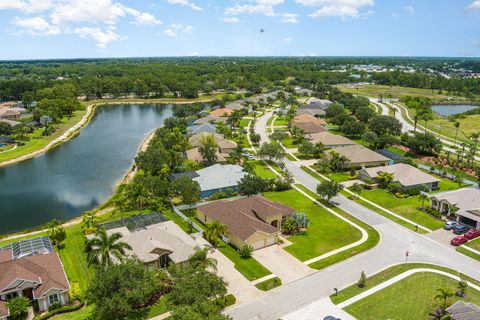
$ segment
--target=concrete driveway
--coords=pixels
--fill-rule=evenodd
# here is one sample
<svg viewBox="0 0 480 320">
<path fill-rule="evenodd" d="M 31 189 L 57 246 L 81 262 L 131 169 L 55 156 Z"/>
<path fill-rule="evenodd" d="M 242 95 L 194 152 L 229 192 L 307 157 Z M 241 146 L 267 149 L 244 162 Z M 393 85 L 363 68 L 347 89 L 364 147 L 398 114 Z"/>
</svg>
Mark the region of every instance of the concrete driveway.
<svg viewBox="0 0 480 320">
<path fill-rule="evenodd" d="M 254 258 L 276 275 L 282 280 L 282 284 L 286 284 L 302 278 L 313 273 L 315 271 L 284 250 L 282 247 L 288 245 L 288 241 L 284 241 L 287 242 L 281 245 L 274 245 L 254 251 L 253 256 Z"/>
<path fill-rule="evenodd" d="M 450 245 L 450 240 L 456 236 L 452 231 L 448 230 L 446 230 L 442 228 L 434 231 L 425 236 L 433 240 L 450 248 L 454 249 L 454 247 Z"/>
<path fill-rule="evenodd" d="M 338 307 L 331 302 L 330 298 L 327 297 L 317 301 L 287 315 L 282 317 L 281 320 L 320 320 L 327 316 L 333 316 L 340 319 L 345 320 L 355 320 L 355 318 Z"/>
</svg>

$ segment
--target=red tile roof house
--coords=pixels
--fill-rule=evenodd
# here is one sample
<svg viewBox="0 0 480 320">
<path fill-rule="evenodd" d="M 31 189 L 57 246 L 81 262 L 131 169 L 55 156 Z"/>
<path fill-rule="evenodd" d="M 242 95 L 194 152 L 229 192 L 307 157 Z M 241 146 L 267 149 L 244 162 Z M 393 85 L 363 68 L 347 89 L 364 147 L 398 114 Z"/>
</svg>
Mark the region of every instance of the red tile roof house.
<svg viewBox="0 0 480 320">
<path fill-rule="evenodd" d="M 231 244 L 238 248 L 242 248 L 245 245 L 251 245 L 256 250 L 278 243 L 282 223 L 286 218 L 294 213 L 294 209 L 279 203 L 274 202 L 261 196 L 257 195 L 237 200 L 221 200 L 197 207 L 197 218 L 201 221 L 206 224 L 218 221 L 227 227 L 227 232 L 226 236 Z"/>
<path fill-rule="evenodd" d="M 6 319 L 9 314 L 7 306 L 7 302 L 11 299 L 18 296 L 25 296 L 32 302 L 38 303 L 38 309 L 45 312 L 51 304 L 57 301 L 62 305 L 69 303 L 69 293 L 70 286 L 59 256 L 52 248 L 48 237 L 39 237 L 37 238 L 20 241 L 0 249 L 0 320 Z"/>
</svg>

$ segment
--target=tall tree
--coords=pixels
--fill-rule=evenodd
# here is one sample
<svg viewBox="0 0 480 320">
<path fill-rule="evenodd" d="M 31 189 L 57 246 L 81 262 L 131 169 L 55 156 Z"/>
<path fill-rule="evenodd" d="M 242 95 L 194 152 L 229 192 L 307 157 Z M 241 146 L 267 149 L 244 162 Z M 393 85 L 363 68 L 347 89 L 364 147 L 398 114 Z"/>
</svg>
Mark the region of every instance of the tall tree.
<svg viewBox="0 0 480 320">
<path fill-rule="evenodd" d="M 217 160 L 217 155 L 218 145 L 215 139 L 213 134 L 208 134 L 203 136 L 200 140 L 201 146 L 199 147 L 199 151 L 202 156 L 208 164 L 212 164 L 216 162 Z"/>
<path fill-rule="evenodd" d="M 227 227 L 223 224 L 222 224 L 218 221 L 214 221 L 211 223 L 207 224 L 204 233 L 206 240 L 213 244 L 216 247 L 218 243 L 218 238 L 219 238 L 221 234 L 223 234 L 227 232 Z"/>
<path fill-rule="evenodd" d="M 118 232 L 108 235 L 104 228 L 98 228 L 94 237 L 86 241 L 86 248 L 88 264 L 95 264 L 103 267 L 111 265 L 114 259 L 121 262 L 125 259 L 127 250 L 132 250 L 131 246 L 121 240 L 122 234 Z"/>
<path fill-rule="evenodd" d="M 316 190 L 318 194 L 328 202 L 334 197 L 343 189 L 343 185 L 335 181 L 331 180 L 329 181 L 323 181 L 318 185 Z"/>
</svg>

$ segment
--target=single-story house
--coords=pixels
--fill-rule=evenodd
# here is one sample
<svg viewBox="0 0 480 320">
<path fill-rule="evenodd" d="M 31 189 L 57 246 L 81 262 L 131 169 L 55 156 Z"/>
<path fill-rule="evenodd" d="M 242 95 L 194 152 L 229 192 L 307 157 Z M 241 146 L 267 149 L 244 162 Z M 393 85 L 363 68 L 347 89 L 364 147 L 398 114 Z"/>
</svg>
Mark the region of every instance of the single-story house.
<svg viewBox="0 0 480 320">
<path fill-rule="evenodd" d="M 237 146 L 237 143 L 233 141 L 226 139 L 225 139 L 223 134 L 213 133 L 201 132 L 191 136 L 189 139 L 189 144 L 193 147 L 198 147 L 202 146 L 201 142 L 202 138 L 208 135 L 213 135 L 214 138 L 217 143 L 219 150 L 220 153 L 230 154 Z"/>
<path fill-rule="evenodd" d="M 310 96 L 314 94 L 313 90 L 309 89 L 302 88 L 298 87 L 297 86 L 294 90 L 297 95 L 306 96 Z"/>
<path fill-rule="evenodd" d="M 15 109 L 5 108 L 4 109 L 0 109 L 0 119 L 5 119 L 12 120 L 19 119 L 21 114 L 21 111 Z"/>
<path fill-rule="evenodd" d="M 238 192 L 238 184 L 241 179 L 247 175 L 247 173 L 243 171 L 243 167 L 236 165 L 228 165 L 217 164 L 192 172 L 188 173 L 192 180 L 198 182 L 201 190 L 200 196 L 203 198 L 209 197 L 218 192 L 224 192 L 229 190 L 234 192 Z M 186 175 L 183 173 L 178 174 L 172 174 L 172 180 L 175 180 L 180 177 Z"/>
<path fill-rule="evenodd" d="M 125 252 L 129 255 L 135 256 L 144 263 L 147 268 L 154 269 L 167 267 L 170 263 L 177 264 L 185 264 L 200 246 L 194 239 L 173 222 L 167 219 L 159 213 L 151 213 L 108 223 L 100 226 L 105 228 L 108 235 L 119 232 L 122 236 L 121 241 L 130 245 L 132 249 Z M 92 234 L 86 238 L 94 237 Z"/>
<path fill-rule="evenodd" d="M 227 117 L 231 115 L 234 111 L 230 109 L 224 108 L 221 108 L 214 110 L 209 113 L 211 116 L 220 117 Z"/>
<path fill-rule="evenodd" d="M 298 123 L 312 123 L 317 124 L 322 126 L 326 126 L 327 124 L 325 121 L 314 116 L 307 114 L 301 114 L 303 115 L 299 115 L 295 116 L 292 122 L 295 126 Z"/>
<path fill-rule="evenodd" d="M 321 132 L 317 133 L 313 133 L 306 136 L 306 137 L 310 142 L 315 144 L 317 143 L 321 143 L 327 148 L 332 148 L 344 146 L 354 145 L 357 144 L 353 141 L 345 137 L 338 135 L 333 134 L 329 132 Z"/>
<path fill-rule="evenodd" d="M 325 116 L 326 112 L 324 110 L 320 109 L 308 108 L 303 108 L 301 107 L 296 109 L 296 115 L 310 115 L 316 117 L 320 117 Z"/>
<path fill-rule="evenodd" d="M 187 150 L 185 153 L 185 157 L 190 160 L 200 162 L 206 162 L 206 160 L 200 152 L 199 147 L 198 147 Z M 218 149 L 216 152 L 216 157 L 217 157 L 216 161 L 220 163 L 224 163 L 227 162 L 227 159 L 229 155 L 225 153 L 221 153 Z"/>
<path fill-rule="evenodd" d="M 195 120 L 193 123 L 194 125 L 198 125 L 208 123 L 217 123 L 226 122 L 227 118 L 225 117 L 214 116 L 209 114 L 209 115 L 203 117 Z"/>
<path fill-rule="evenodd" d="M 292 215 L 295 211 L 294 209 L 279 203 L 270 200 L 258 195 L 235 200 L 221 200 L 197 207 L 197 218 L 204 223 L 207 224 L 218 221 L 226 226 L 227 230 L 225 236 L 232 245 L 238 248 L 248 245 L 252 246 L 255 250 L 269 246 L 278 243 L 282 224 L 288 216 Z"/>
<path fill-rule="evenodd" d="M 196 134 L 204 132 L 209 133 L 215 133 L 217 128 L 215 124 L 209 123 L 208 122 L 203 124 L 197 125 L 195 125 L 188 127 L 187 132 L 190 134 Z"/>
<path fill-rule="evenodd" d="M 390 163 L 391 160 L 361 145 L 355 144 L 356 145 L 351 145 L 332 148 L 335 152 L 348 158 L 349 160 L 345 165 L 345 167 L 366 167 L 386 165 Z"/>
<path fill-rule="evenodd" d="M 307 98 L 306 105 L 300 107 L 300 108 L 315 109 L 321 109 L 325 111 L 333 102 L 329 100 L 321 99 L 313 97 Z"/>
<path fill-rule="evenodd" d="M 70 286 L 61 261 L 59 255 L 54 250 L 48 237 L 43 236 L 26 240 L 19 241 L 0 248 L 0 319 L 8 317 L 9 312 L 6 304 L 10 299 L 20 296 L 24 296 L 28 298 L 30 302 L 38 303 L 38 307 L 40 311 L 46 311 L 52 303 L 58 302 L 62 305 L 69 303 L 69 294 Z"/>
<path fill-rule="evenodd" d="M 438 188 L 440 180 L 435 177 L 428 174 L 419 169 L 408 164 L 398 163 L 397 164 L 385 166 L 365 168 L 360 171 L 359 178 L 363 180 L 368 179 L 377 180 L 379 172 L 387 172 L 393 174 L 393 182 L 398 182 L 405 189 L 419 188 L 423 186 L 425 188 L 429 190 L 436 189 Z"/>
<path fill-rule="evenodd" d="M 19 103 L 18 103 L 14 101 L 10 101 L 6 102 L 0 103 L 0 109 L 9 108 L 15 108 L 19 106 Z"/>
<path fill-rule="evenodd" d="M 476 320 L 480 319 L 480 307 L 470 302 L 466 302 L 462 300 L 459 300 L 445 310 L 450 316 L 450 320 Z"/>
<path fill-rule="evenodd" d="M 326 132 L 327 130 L 325 127 L 319 124 L 308 122 L 299 122 L 292 125 L 302 130 L 305 134 L 309 134 L 322 132 Z"/>
<path fill-rule="evenodd" d="M 457 216 L 457 221 L 475 228 L 480 229 L 480 189 L 471 187 L 452 190 L 430 195 L 431 203 L 431 208 L 444 214 L 449 215 L 450 213 L 451 206 L 455 205 L 459 210 L 455 213 Z"/>
<path fill-rule="evenodd" d="M 241 110 L 247 108 L 241 103 L 244 101 L 239 100 L 238 101 L 234 101 L 229 103 L 224 107 L 227 109 L 229 109 L 233 111 L 237 110 Z"/>
</svg>

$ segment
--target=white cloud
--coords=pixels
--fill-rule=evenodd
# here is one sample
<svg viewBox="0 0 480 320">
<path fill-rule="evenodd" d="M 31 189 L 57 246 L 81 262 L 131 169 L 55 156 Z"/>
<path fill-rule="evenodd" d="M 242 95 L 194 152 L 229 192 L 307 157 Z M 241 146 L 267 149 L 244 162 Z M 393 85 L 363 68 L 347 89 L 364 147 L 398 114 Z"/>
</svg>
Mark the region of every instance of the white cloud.
<svg viewBox="0 0 480 320">
<path fill-rule="evenodd" d="M 189 33 L 193 31 L 194 30 L 193 26 L 189 25 L 186 25 L 173 23 L 170 25 L 170 29 L 177 31 L 183 32 L 185 33 Z"/>
<path fill-rule="evenodd" d="M 254 3 L 248 4 L 237 4 L 231 7 L 226 8 L 225 13 L 228 15 L 251 14 L 260 14 L 268 16 L 274 16 L 275 14 L 274 10 L 274 6 L 281 4 L 285 1 L 283 0 L 255 0 Z"/>
<path fill-rule="evenodd" d="M 196 51 L 194 51 L 190 53 L 189 56 L 194 57 L 199 56 L 199 53 Z"/>
<path fill-rule="evenodd" d="M 291 43 L 293 39 L 291 37 L 286 37 L 288 38 L 284 38 L 282 41 L 283 43 L 287 44 Z"/>
<path fill-rule="evenodd" d="M 241 21 L 238 18 L 234 17 L 225 17 L 223 20 L 224 22 L 229 23 L 238 23 Z"/>
<path fill-rule="evenodd" d="M 74 33 L 79 35 L 82 38 L 91 38 L 95 40 L 97 47 L 101 48 L 105 48 L 107 44 L 116 41 L 126 40 L 128 37 L 123 37 L 116 33 L 112 30 L 103 30 L 98 27 L 83 27 L 81 28 L 75 28 Z"/>
<path fill-rule="evenodd" d="M 175 32 L 171 29 L 166 29 L 163 33 L 165 36 L 173 38 L 177 37 L 177 33 Z"/>
<path fill-rule="evenodd" d="M 166 3 L 174 4 L 182 6 L 187 6 L 196 11 L 201 11 L 204 9 L 191 2 L 187 0 L 165 0 L 168 2 Z"/>
<path fill-rule="evenodd" d="M 413 6 L 409 5 L 410 6 L 406 6 L 403 8 L 407 13 L 412 14 L 414 13 L 415 9 Z"/>
<path fill-rule="evenodd" d="M 61 30 L 57 27 L 50 25 L 48 21 L 41 17 L 23 18 L 16 17 L 12 23 L 16 26 L 20 27 L 22 29 L 17 33 L 28 33 L 34 35 L 56 35 L 61 33 Z"/>
<path fill-rule="evenodd" d="M 119 20 L 128 17 L 133 19 L 132 23 L 139 25 L 158 25 L 163 23 L 150 13 L 146 12 L 141 12 L 135 9 L 111 0 L 0 0 L 0 10 L 16 10 L 26 14 L 22 17 L 16 17 L 11 23 L 20 28 L 14 34 L 50 35 L 67 34 L 76 34 L 84 38 L 89 38 L 95 40 L 98 46 L 103 48 L 110 42 L 123 40 L 127 38 L 118 34 L 114 31 Z M 31 13 L 39 13 L 40 15 L 33 17 L 30 16 Z"/>
<path fill-rule="evenodd" d="M 480 10 L 480 0 L 477 0 L 473 1 L 473 3 L 469 5 L 466 9 L 471 11 Z"/>
<path fill-rule="evenodd" d="M 297 14 L 289 13 L 285 13 L 281 14 L 281 18 L 282 17 L 280 21 L 284 23 L 286 23 L 297 24 L 298 22 L 298 18 L 297 20 L 298 15 Z"/>
<path fill-rule="evenodd" d="M 332 17 L 349 18 L 356 18 L 362 16 L 368 15 L 372 13 L 370 10 L 365 13 L 361 13 L 361 9 L 365 7 L 370 7 L 374 5 L 374 0 L 295 0 L 296 4 L 297 3 L 308 7 L 319 8 L 309 16 L 316 18 Z"/>
</svg>

